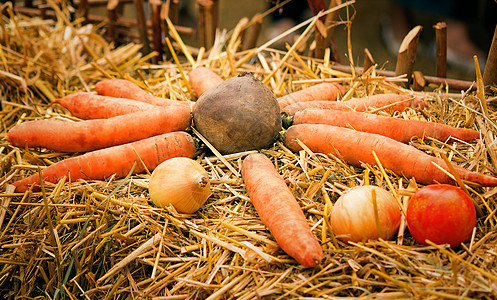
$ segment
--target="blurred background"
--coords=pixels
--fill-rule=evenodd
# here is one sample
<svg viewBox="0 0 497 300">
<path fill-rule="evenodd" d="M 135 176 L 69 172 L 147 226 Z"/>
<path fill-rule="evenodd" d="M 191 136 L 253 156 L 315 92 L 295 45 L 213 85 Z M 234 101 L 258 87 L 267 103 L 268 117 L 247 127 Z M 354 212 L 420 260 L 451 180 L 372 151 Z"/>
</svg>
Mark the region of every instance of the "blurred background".
<svg viewBox="0 0 497 300">
<path fill-rule="evenodd" d="M 417 25 L 423 26 L 418 46 L 418 53 L 414 68 L 426 75 L 435 75 L 435 24 L 442 21 L 447 23 L 448 56 L 447 77 L 452 79 L 475 80 L 474 54 L 478 57 L 482 72 L 497 22 L 497 0 L 377 0 L 373 1 L 357 0 L 348 9 L 341 9 L 335 26 L 334 33 L 337 51 L 341 62 L 348 65 L 350 59 L 358 66 L 363 66 L 364 48 L 368 49 L 379 68 L 389 70 L 395 69 L 397 51 L 404 36 Z M 308 3 L 318 1 L 292 0 L 264 18 L 257 45 L 260 45 L 286 30 L 313 16 Z M 243 17 L 250 18 L 284 2 L 283 0 L 253 0 L 247 1 L 215 0 L 219 5 L 218 28 L 232 30 Z M 136 19 L 135 3 L 143 2 L 148 19 L 150 15 L 150 3 L 166 3 L 166 0 L 50 0 L 16 0 L 17 5 L 28 2 L 40 2 L 46 6 L 50 3 L 60 3 L 70 1 L 77 5 L 82 2 L 97 4 L 90 6 L 90 14 L 99 15 L 104 19 L 107 15 L 106 6 L 120 1 L 124 7 L 121 13 L 126 17 Z M 182 36 L 187 45 L 199 46 L 198 27 L 198 3 L 204 0 L 168 0 L 179 1 L 179 18 L 176 24 L 192 29 L 193 34 Z M 352 56 L 348 57 L 348 21 L 351 21 L 350 32 L 351 50 Z M 284 49 L 285 42 L 292 43 L 292 38 L 271 45 L 276 48 Z M 325 8 L 333 0 L 325 0 Z M 335 2 L 347 2 L 344 0 Z"/>
<path fill-rule="evenodd" d="M 351 20 L 350 36 L 352 49 L 352 59 L 356 65 L 363 66 L 363 50 L 367 48 L 380 68 L 391 70 L 395 69 L 397 51 L 405 34 L 416 25 L 423 25 L 418 46 L 418 54 L 414 69 L 421 71 L 426 75 L 435 75 L 435 24 L 442 21 L 447 23 L 448 55 L 448 63 L 447 78 L 475 80 L 475 72 L 473 55 L 477 55 L 482 72 L 497 22 L 497 2 L 493 0 L 377 0 L 373 1 L 357 0 L 348 12 L 345 8 L 340 11 L 339 21 Z M 274 13 L 264 19 L 262 32 L 258 41 L 260 45 L 290 27 L 312 16 L 306 0 L 292 0 Z M 219 28 L 232 29 L 243 16 L 251 18 L 254 14 L 263 12 L 282 1 L 257 0 L 247 1 L 238 1 L 220 0 Z M 347 64 L 349 57 L 347 57 L 347 26 L 342 22 L 338 22 L 334 31 L 336 44 L 342 63 Z M 188 26 L 195 26 L 195 10 L 191 2 L 186 7 L 181 22 Z M 274 46 L 283 48 L 283 43 Z M 327 6 L 330 1 L 325 1 Z"/>
</svg>

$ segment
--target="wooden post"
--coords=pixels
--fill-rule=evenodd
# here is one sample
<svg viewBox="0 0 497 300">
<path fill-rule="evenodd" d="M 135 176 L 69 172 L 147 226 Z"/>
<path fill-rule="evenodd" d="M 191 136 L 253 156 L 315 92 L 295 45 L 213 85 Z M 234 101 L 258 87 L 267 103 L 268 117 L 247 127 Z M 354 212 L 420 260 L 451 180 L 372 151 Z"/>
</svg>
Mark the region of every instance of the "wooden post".
<svg viewBox="0 0 497 300">
<path fill-rule="evenodd" d="M 117 27 L 118 15 L 117 8 L 119 4 L 119 0 L 109 0 L 106 7 L 107 11 L 108 20 L 107 33 L 107 37 L 112 41 L 117 41 L 118 36 L 117 31 Z"/>
<path fill-rule="evenodd" d="M 420 71 L 414 71 L 413 74 L 413 90 L 418 91 L 423 91 L 426 84 L 426 81 L 422 72 Z"/>
<path fill-rule="evenodd" d="M 144 7 L 144 1 L 142 0 L 134 0 L 136 16 L 139 33 L 140 39 L 143 45 L 143 52 L 148 55 L 151 51 L 148 35 L 148 33 L 146 21 L 146 17 Z"/>
<path fill-rule="evenodd" d="M 445 22 L 440 22 L 434 25 L 436 32 L 436 76 L 439 77 L 445 78 L 447 74 L 447 26 Z"/>
<path fill-rule="evenodd" d="M 364 50 L 364 64 L 363 68 L 364 72 L 365 72 L 371 68 L 375 63 L 373 58 L 370 52 L 366 47 Z"/>
<path fill-rule="evenodd" d="M 179 0 L 169 0 L 167 1 L 169 6 L 168 12 L 168 16 L 172 23 L 172 24 L 177 25 L 179 21 Z"/>
<path fill-rule="evenodd" d="M 340 61 L 340 56 L 337 49 L 335 42 L 334 35 L 334 29 L 333 24 L 337 19 L 339 14 L 338 11 L 330 13 L 326 15 L 323 21 L 319 20 L 316 23 L 316 31 L 315 35 L 316 47 L 314 51 L 314 57 L 319 58 L 323 58 L 326 48 L 330 48 L 331 52 L 331 60 L 338 62 Z M 331 0 L 328 9 L 335 7 L 343 2 L 340 0 Z"/>
<path fill-rule="evenodd" d="M 156 51 L 157 55 L 154 59 L 156 63 L 163 60 L 164 53 L 162 39 L 162 28 L 161 15 L 160 17 L 161 11 L 161 0 L 150 0 L 151 17 L 152 25 L 152 40 L 154 51 Z"/>
<path fill-rule="evenodd" d="M 40 1 L 39 10 L 40 12 L 39 17 L 42 19 L 46 19 L 47 17 L 47 9 L 48 5 L 46 0 L 42 0 Z"/>
<path fill-rule="evenodd" d="M 213 13 L 214 7 L 214 1 L 210 0 L 197 0 L 198 22 L 198 34 L 199 46 L 209 49 L 213 45 L 215 36 L 214 17 Z"/>
<path fill-rule="evenodd" d="M 497 26 L 496 26 L 493 37 L 490 49 L 488 55 L 484 71 L 483 78 L 483 82 L 485 86 L 492 85 L 497 85 Z"/>
<path fill-rule="evenodd" d="M 419 37 L 422 28 L 423 27 L 419 25 L 415 27 L 406 35 L 401 44 L 398 53 L 397 62 L 395 72 L 397 76 L 404 74 L 408 75 L 407 76 L 408 82 L 407 86 L 409 86 L 412 79 L 412 74 L 416 57 L 417 52 L 417 48 Z"/>
<path fill-rule="evenodd" d="M 262 15 L 260 14 L 255 14 L 252 18 L 250 22 L 250 26 L 247 28 L 242 45 L 242 50 L 252 49 L 256 47 L 258 38 L 260 34 L 262 26 Z"/>
<path fill-rule="evenodd" d="M 78 17 L 80 17 L 84 18 L 84 19 L 83 23 L 86 24 L 88 23 L 89 7 L 89 5 L 88 0 L 81 0 L 79 1 L 78 12 Z"/>
<path fill-rule="evenodd" d="M 202 1 L 197 0 L 196 2 L 197 16 L 197 35 L 198 47 L 202 47 L 206 48 L 205 32 L 206 30 L 205 20 L 204 9 L 202 3 Z"/>
<path fill-rule="evenodd" d="M 173 4 L 172 4 L 174 1 L 169 0 L 161 6 L 160 15 L 161 26 L 164 27 L 162 31 L 164 35 L 162 40 L 161 41 L 166 39 L 170 37 L 169 32 L 169 30 L 166 19 L 169 18 L 172 23 L 171 15 L 171 11 Z M 171 57 L 171 55 L 169 47 L 164 47 L 164 54 L 166 57 L 166 59 L 170 57 Z"/>
<path fill-rule="evenodd" d="M 212 40 L 213 41 L 215 40 L 216 32 L 217 29 L 219 25 L 219 4 L 220 0 L 212 0 L 213 4 L 211 14 L 212 12 L 212 24 L 210 30 L 211 30 Z"/>
</svg>

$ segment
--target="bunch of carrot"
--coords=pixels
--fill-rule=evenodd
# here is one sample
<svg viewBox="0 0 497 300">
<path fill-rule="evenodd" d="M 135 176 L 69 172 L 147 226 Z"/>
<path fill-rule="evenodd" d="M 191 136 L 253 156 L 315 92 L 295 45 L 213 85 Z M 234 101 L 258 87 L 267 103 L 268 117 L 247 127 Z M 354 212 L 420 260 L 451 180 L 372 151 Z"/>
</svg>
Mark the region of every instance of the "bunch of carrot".
<svg viewBox="0 0 497 300">
<path fill-rule="evenodd" d="M 126 175 L 135 163 L 135 172 L 142 172 L 144 168 L 153 169 L 161 162 L 170 157 L 179 156 L 193 157 L 195 150 L 195 144 L 192 137 L 184 131 L 191 125 L 190 106 L 189 102 L 164 99 L 150 95 L 131 81 L 119 79 L 106 79 L 97 83 L 96 88 L 98 94 L 78 92 L 56 100 L 51 105 L 58 104 L 68 109 L 71 114 L 84 120 L 73 122 L 54 119 L 45 119 L 24 122 L 17 124 L 8 131 L 6 139 L 15 147 L 41 147 L 52 150 L 67 152 L 89 152 L 83 155 L 73 157 L 54 164 L 41 171 L 41 177 L 48 182 L 56 182 L 65 176 L 71 180 L 84 179 L 103 179 L 114 174 L 119 177 Z M 25 191 L 32 183 L 35 189 L 39 187 L 40 174 L 35 174 L 22 180 L 14 182 L 17 191 Z"/>
<path fill-rule="evenodd" d="M 392 113 L 402 111 L 409 107 L 417 109 L 423 109 L 428 106 L 424 100 L 404 95 L 392 94 L 379 94 L 362 98 L 355 98 L 345 101 L 330 101 L 326 94 L 320 95 L 323 91 L 324 85 L 316 86 L 301 90 L 303 97 L 301 102 L 296 92 L 291 94 L 292 103 L 282 107 L 282 114 L 290 119 L 290 126 L 285 134 L 285 143 L 291 150 L 298 151 L 303 148 L 297 141 L 303 142 L 311 151 L 327 154 L 332 154 L 355 166 L 359 166 L 363 163 L 376 165 L 376 158 L 387 168 L 400 175 L 410 178 L 414 177 L 420 183 L 428 184 L 437 182 L 442 183 L 455 183 L 454 179 L 447 175 L 451 169 L 446 164 L 444 160 L 433 157 L 406 144 L 414 137 L 429 137 L 443 141 L 457 140 L 468 141 L 482 137 L 481 132 L 463 128 L 457 128 L 446 125 L 428 121 L 410 120 L 367 113 L 370 109 L 381 110 Z M 456 173 L 464 180 L 486 186 L 497 186 L 497 178 L 489 175 L 472 172 L 458 166 L 452 166 Z"/>
<path fill-rule="evenodd" d="M 15 147 L 41 147 L 52 150 L 67 152 L 89 152 L 56 163 L 36 174 L 14 183 L 17 191 L 25 191 L 32 183 L 35 189 L 39 187 L 40 179 L 54 183 L 66 176 L 71 180 L 86 179 L 104 179 L 114 174 L 119 178 L 130 172 L 133 164 L 135 173 L 153 169 L 161 162 L 171 157 L 180 156 L 193 157 L 195 150 L 195 144 L 192 137 L 184 131 L 191 125 L 191 103 L 187 101 L 177 101 L 153 96 L 131 81 L 122 79 L 105 79 L 97 83 L 95 87 L 97 94 L 85 92 L 78 92 L 56 100 L 51 105 L 60 104 L 72 114 L 84 121 L 72 122 L 53 119 L 34 120 L 17 124 L 8 131 L 7 140 Z M 222 82 L 221 78 L 209 69 L 201 67 L 190 72 L 190 85 L 198 95 Z"/>
<path fill-rule="evenodd" d="M 178 131 L 155 136 L 130 143 L 115 146 L 86 153 L 82 155 L 69 158 L 56 163 L 42 170 L 39 174 L 35 174 L 13 183 L 17 192 L 23 192 L 27 190 L 32 186 L 35 190 L 40 188 L 40 179 L 46 182 L 56 183 L 65 177 L 72 181 L 80 179 L 91 180 L 103 180 L 113 175 L 117 178 L 123 178 L 133 170 L 133 174 L 142 173 L 146 170 L 152 170 L 162 162 L 170 158 L 181 156 L 192 158 L 196 150 L 194 139 L 187 133 L 182 131 Z"/>
</svg>

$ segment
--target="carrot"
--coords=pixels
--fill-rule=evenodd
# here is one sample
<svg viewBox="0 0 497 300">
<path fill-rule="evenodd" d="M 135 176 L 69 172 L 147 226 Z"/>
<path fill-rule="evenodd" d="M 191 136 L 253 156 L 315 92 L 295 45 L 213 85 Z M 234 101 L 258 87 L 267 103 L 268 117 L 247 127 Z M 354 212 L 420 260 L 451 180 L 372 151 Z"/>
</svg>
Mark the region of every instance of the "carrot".
<svg viewBox="0 0 497 300">
<path fill-rule="evenodd" d="M 197 98 L 201 96 L 204 92 L 218 85 L 224 81 L 221 77 L 211 70 L 205 67 L 198 67 L 190 71 L 189 76 L 189 82 L 191 87 L 196 94 Z"/>
<path fill-rule="evenodd" d="M 281 110 L 287 106 L 296 102 L 312 101 L 319 100 L 337 100 L 338 97 L 344 94 L 344 88 L 340 85 L 333 83 L 326 82 L 317 84 L 286 95 L 281 97 L 277 99 Z"/>
<path fill-rule="evenodd" d="M 295 114 L 293 118 L 293 124 L 324 124 L 343 127 L 348 127 L 355 130 L 383 135 L 404 143 L 408 143 L 413 137 L 429 137 L 443 141 L 458 139 L 458 140 L 469 141 L 480 137 L 480 133 L 474 130 L 462 128 L 457 128 L 446 125 L 428 121 L 414 120 L 384 116 L 362 112 L 316 109 L 306 109 Z"/>
<path fill-rule="evenodd" d="M 376 161 L 372 152 L 374 151 L 384 167 L 399 175 L 408 178 L 414 178 L 422 184 L 445 183 L 454 184 L 455 182 L 444 172 L 438 168 L 435 164 L 449 171 L 443 159 L 434 157 L 413 147 L 384 136 L 371 133 L 361 132 L 346 128 L 320 124 L 301 124 L 291 126 L 285 133 L 284 141 L 286 146 L 293 151 L 298 151 L 302 149 L 297 140 L 299 140 L 313 152 L 327 154 L 332 154 L 340 158 L 345 162 L 358 167 L 364 163 L 376 166 Z M 458 166 L 454 165 L 455 170 L 463 180 L 479 184 L 483 186 L 497 186 L 497 177 L 470 171 Z"/>
<path fill-rule="evenodd" d="M 92 119 L 98 119 L 107 118 L 139 111 L 156 109 L 158 106 L 126 98 L 118 98 L 98 95 L 86 92 L 79 92 L 57 99 L 52 103 L 57 103 L 68 109 L 72 115 L 85 120 Z"/>
<path fill-rule="evenodd" d="M 258 214 L 262 221 L 268 228 L 281 248 L 298 262 L 306 267 L 313 267 L 319 264 L 322 259 L 322 248 L 310 229 L 309 225 L 298 203 L 282 177 L 275 168 L 271 161 L 263 154 L 258 153 L 251 154 L 244 159 L 242 166 L 242 176 L 249 196 Z"/>
<path fill-rule="evenodd" d="M 173 157 L 181 156 L 193 158 L 196 148 L 193 138 L 187 132 L 177 131 L 156 136 L 130 143 L 107 148 L 86 153 L 86 154 L 65 159 L 46 168 L 41 171 L 41 176 L 45 182 L 57 183 L 65 176 L 74 182 L 79 179 L 92 180 L 103 180 L 115 174 L 116 178 L 123 178 L 130 172 L 134 164 L 136 164 L 133 170 L 134 174 L 145 172 L 145 167 L 149 170 L 153 170 L 157 165 L 166 160 Z M 24 192 L 33 184 L 38 188 L 40 181 L 40 174 L 34 174 L 13 183 L 17 192 Z"/>
<path fill-rule="evenodd" d="M 131 142 L 168 132 L 184 130 L 190 125 L 190 112 L 188 108 L 174 107 L 161 107 L 155 110 L 142 111 L 105 119 L 99 119 L 74 122 L 52 119 L 37 120 L 20 123 L 9 130 L 7 134 L 7 139 L 14 147 L 41 147 L 53 150 L 67 152 L 85 152 Z"/>
<path fill-rule="evenodd" d="M 370 110 L 370 108 L 381 108 L 385 107 L 383 110 L 391 113 L 405 110 L 406 108 L 411 107 L 418 109 L 423 109 L 428 105 L 424 100 L 403 95 L 393 94 L 378 94 L 372 96 L 361 98 L 355 98 L 345 101 L 315 101 L 299 102 L 289 105 L 282 110 L 282 112 L 288 115 L 293 115 L 298 111 L 310 108 L 317 109 L 353 110 L 362 112 Z"/>
<path fill-rule="evenodd" d="M 95 89 L 99 95 L 121 98 L 126 98 L 151 104 L 159 106 L 179 105 L 180 106 L 190 106 L 190 103 L 186 101 L 178 101 L 154 96 L 150 94 L 131 81 L 123 79 L 105 79 L 100 81 L 95 85 Z"/>
</svg>

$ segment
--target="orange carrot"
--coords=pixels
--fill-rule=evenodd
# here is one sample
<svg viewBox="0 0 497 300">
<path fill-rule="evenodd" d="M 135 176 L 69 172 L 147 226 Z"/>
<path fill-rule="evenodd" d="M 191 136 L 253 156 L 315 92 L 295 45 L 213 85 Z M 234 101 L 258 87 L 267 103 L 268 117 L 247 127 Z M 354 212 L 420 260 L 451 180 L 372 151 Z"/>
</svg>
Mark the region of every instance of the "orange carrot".
<svg viewBox="0 0 497 300">
<path fill-rule="evenodd" d="M 263 154 L 258 153 L 251 154 L 244 159 L 242 166 L 242 176 L 249 196 L 258 214 L 262 221 L 268 228 L 281 248 L 298 262 L 306 267 L 313 267 L 319 264 L 322 259 L 322 248 L 310 229 L 309 225 L 298 203 L 282 177 L 275 168 L 271 161 Z"/>
<path fill-rule="evenodd" d="M 455 182 L 444 172 L 438 168 L 435 164 L 444 169 L 449 170 L 443 159 L 432 156 L 411 146 L 381 135 L 357 131 L 346 128 L 320 124 L 301 124 L 291 126 L 285 133 L 285 145 L 295 152 L 302 149 L 297 140 L 299 140 L 313 152 L 327 154 L 332 154 L 340 158 L 345 162 L 358 167 L 365 163 L 372 165 L 377 165 L 372 152 L 374 151 L 382 165 L 386 168 L 401 176 L 408 178 L 415 178 L 418 182 L 423 184 L 444 183 L 454 184 Z M 456 171 L 463 180 L 479 184 L 483 186 L 497 186 L 497 177 L 470 171 L 459 166 L 453 165 Z"/>
<path fill-rule="evenodd" d="M 343 127 L 347 127 L 355 130 L 383 135 L 401 142 L 407 143 L 414 137 L 429 137 L 444 141 L 456 139 L 465 141 L 469 141 L 480 137 L 480 133 L 474 130 L 462 128 L 457 128 L 446 125 L 433 122 L 384 116 L 362 112 L 316 109 L 306 109 L 295 114 L 293 118 L 293 124 L 324 124 Z"/>
<path fill-rule="evenodd" d="M 287 106 L 296 102 L 312 101 L 321 100 L 337 100 L 338 97 L 344 94 L 344 88 L 340 85 L 333 83 L 324 82 L 324 83 L 317 84 L 286 95 L 281 97 L 277 99 L 281 110 Z"/>
<path fill-rule="evenodd" d="M 293 115 L 298 111 L 310 108 L 315 109 L 353 110 L 362 112 L 377 108 L 381 108 L 385 107 L 383 110 L 391 113 L 405 110 L 406 108 L 411 107 L 418 109 L 422 109 L 426 107 L 427 103 L 421 99 L 409 97 L 405 95 L 391 94 L 379 94 L 362 98 L 355 98 L 345 101 L 315 101 L 299 102 L 289 105 L 282 110 L 282 112 L 288 115 Z"/>
<path fill-rule="evenodd" d="M 224 81 L 221 77 L 211 70 L 205 67 L 198 67 L 189 72 L 189 82 L 191 87 L 196 94 L 197 98 L 201 96 L 204 92 L 218 85 Z"/>
<path fill-rule="evenodd" d="M 79 179 L 92 180 L 103 180 L 115 174 L 116 178 L 123 178 L 130 172 L 134 164 L 136 164 L 133 170 L 134 174 L 145 172 L 145 167 L 150 171 L 154 169 L 157 165 L 166 160 L 173 157 L 182 156 L 192 158 L 196 150 L 193 138 L 185 132 L 178 131 L 152 137 L 131 143 L 116 146 L 86 153 L 86 154 L 65 159 L 46 168 L 41 171 L 41 175 L 45 182 L 57 183 L 65 176 L 73 182 Z M 37 189 L 40 182 L 40 175 L 37 173 L 13 183 L 17 192 L 25 192 L 33 183 Z"/>
<path fill-rule="evenodd" d="M 67 152 L 85 152 L 131 142 L 168 132 L 184 130 L 190 125 L 190 112 L 188 108 L 174 107 L 160 107 L 157 109 L 137 112 L 105 119 L 88 120 L 77 122 L 71 122 L 53 119 L 47 119 L 24 122 L 16 125 L 7 132 L 7 139 L 14 147 L 41 147 L 53 150 Z"/>
<path fill-rule="evenodd" d="M 100 81 L 95 85 L 95 89 L 99 95 L 121 98 L 126 98 L 151 104 L 161 106 L 177 105 L 182 106 L 190 106 L 190 103 L 186 101 L 178 101 L 154 96 L 150 94 L 131 81 L 123 79 L 105 79 Z"/>
<path fill-rule="evenodd" d="M 68 109 L 72 115 L 85 120 L 92 119 L 98 119 L 107 118 L 139 111 L 155 109 L 159 106 L 126 98 L 120 98 L 98 95 L 86 92 L 78 92 L 56 100 L 52 103 L 57 103 Z"/>
</svg>

